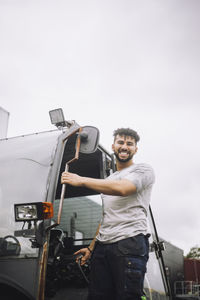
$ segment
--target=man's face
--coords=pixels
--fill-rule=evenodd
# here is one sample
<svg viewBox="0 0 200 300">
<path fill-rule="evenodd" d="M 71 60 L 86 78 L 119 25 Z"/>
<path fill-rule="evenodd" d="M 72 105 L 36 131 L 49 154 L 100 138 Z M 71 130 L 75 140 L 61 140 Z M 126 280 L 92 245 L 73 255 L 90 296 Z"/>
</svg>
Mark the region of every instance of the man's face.
<svg viewBox="0 0 200 300">
<path fill-rule="evenodd" d="M 135 140 L 135 139 L 130 136 L 121 136 L 117 135 L 115 139 L 113 146 L 112 144 L 112 149 L 118 161 L 123 162 L 127 162 L 132 159 L 133 155 L 137 152 L 137 146 Z"/>
</svg>

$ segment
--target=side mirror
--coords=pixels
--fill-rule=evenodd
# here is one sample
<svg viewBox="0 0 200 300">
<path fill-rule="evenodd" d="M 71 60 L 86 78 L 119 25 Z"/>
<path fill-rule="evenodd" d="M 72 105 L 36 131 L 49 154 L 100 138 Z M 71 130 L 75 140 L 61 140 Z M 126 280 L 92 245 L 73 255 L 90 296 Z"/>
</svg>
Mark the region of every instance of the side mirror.
<svg viewBox="0 0 200 300">
<path fill-rule="evenodd" d="M 96 127 L 90 126 L 85 126 L 82 128 L 82 132 L 80 134 L 81 142 L 80 146 L 80 150 L 78 150 L 82 153 L 86 153 L 87 154 L 95 152 L 97 149 L 99 141 L 99 131 Z"/>
</svg>

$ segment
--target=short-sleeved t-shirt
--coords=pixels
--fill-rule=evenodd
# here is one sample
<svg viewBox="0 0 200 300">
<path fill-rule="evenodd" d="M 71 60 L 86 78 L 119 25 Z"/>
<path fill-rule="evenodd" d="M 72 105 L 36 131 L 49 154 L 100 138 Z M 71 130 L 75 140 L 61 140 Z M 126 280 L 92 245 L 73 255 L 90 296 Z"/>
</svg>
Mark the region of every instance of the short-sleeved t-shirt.
<svg viewBox="0 0 200 300">
<path fill-rule="evenodd" d="M 134 194 L 123 197 L 124 196 L 116 196 L 101 194 L 102 200 L 102 217 L 100 230 L 97 236 L 97 240 L 104 243 L 111 243 L 142 233 L 146 235 L 148 233 L 147 218 L 147 214 L 149 206 L 150 199 L 152 187 L 155 180 L 154 172 L 151 166 L 147 164 L 134 164 L 120 171 L 117 171 L 108 177 L 107 180 L 115 180 L 128 179 L 135 185 L 137 190 Z"/>
</svg>

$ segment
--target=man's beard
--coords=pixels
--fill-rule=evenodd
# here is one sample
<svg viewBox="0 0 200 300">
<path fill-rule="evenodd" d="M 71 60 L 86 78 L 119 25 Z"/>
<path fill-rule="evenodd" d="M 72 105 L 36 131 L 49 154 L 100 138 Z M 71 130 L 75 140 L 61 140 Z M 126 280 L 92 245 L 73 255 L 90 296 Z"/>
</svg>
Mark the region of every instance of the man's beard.
<svg viewBox="0 0 200 300">
<path fill-rule="evenodd" d="M 133 153 L 128 155 L 128 157 L 123 159 L 124 158 L 120 158 L 118 152 L 114 152 L 114 154 L 116 158 L 119 162 L 126 162 L 130 161 L 133 157 L 134 154 Z"/>
</svg>

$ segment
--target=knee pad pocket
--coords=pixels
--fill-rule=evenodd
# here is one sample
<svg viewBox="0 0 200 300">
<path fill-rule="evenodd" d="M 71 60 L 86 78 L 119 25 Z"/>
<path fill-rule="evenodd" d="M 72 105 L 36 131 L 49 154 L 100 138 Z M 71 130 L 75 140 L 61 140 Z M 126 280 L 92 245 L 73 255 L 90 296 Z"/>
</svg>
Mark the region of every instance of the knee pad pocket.
<svg viewBox="0 0 200 300">
<path fill-rule="evenodd" d="M 125 290 L 127 294 L 142 296 L 143 292 L 143 285 L 144 277 L 146 270 L 146 263 L 141 260 L 136 258 L 132 258 L 126 257 L 125 260 Z"/>
</svg>

